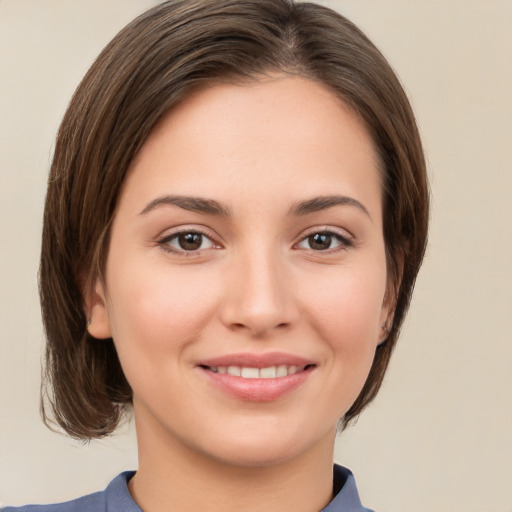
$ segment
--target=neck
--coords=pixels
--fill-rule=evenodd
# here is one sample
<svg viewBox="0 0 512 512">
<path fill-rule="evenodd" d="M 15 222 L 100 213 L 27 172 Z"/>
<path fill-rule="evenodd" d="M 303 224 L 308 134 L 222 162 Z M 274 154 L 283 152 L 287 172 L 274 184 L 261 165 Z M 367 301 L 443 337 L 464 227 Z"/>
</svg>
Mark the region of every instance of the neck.
<svg viewBox="0 0 512 512">
<path fill-rule="evenodd" d="M 322 509 L 332 498 L 332 471 L 335 431 L 309 450 L 292 459 L 267 464 L 257 467 L 246 465 L 233 465 L 207 456 L 203 453 L 183 445 L 171 438 L 164 443 L 157 441 L 155 436 L 145 436 L 144 425 L 137 424 L 137 431 L 139 451 L 139 469 L 128 485 L 132 496 L 144 512 L 162 512 L 170 510 L 181 512 L 204 510 L 211 512 L 254 511 L 264 510 L 268 512 L 290 510 L 297 512 L 309 512 Z"/>
</svg>

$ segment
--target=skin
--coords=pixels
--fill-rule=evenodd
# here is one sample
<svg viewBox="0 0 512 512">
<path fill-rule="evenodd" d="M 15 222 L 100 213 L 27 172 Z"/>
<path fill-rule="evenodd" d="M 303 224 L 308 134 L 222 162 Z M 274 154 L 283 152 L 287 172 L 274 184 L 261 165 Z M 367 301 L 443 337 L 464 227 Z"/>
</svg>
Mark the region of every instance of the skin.
<svg viewBox="0 0 512 512">
<path fill-rule="evenodd" d="M 129 486 L 133 497 L 145 511 L 239 510 L 319 510 L 332 499 L 332 461 L 337 423 L 361 391 L 389 315 L 379 165 L 371 138 L 359 118 L 323 85 L 298 77 L 276 76 L 245 85 L 216 85 L 196 93 L 172 110 L 153 132 L 132 164 L 122 190 L 112 228 L 104 280 L 99 280 L 88 302 L 91 321 L 89 332 L 97 338 L 113 337 L 126 376 L 132 387 L 140 466 Z M 275 351 L 302 357 L 314 362 L 314 368 L 300 386 L 272 401 L 244 400 L 218 389 L 197 365 L 200 360 L 235 353 L 264 354 Z M 154 201 L 167 195 L 202 197 L 220 202 L 230 215 L 200 212 Z M 298 202 L 337 194 L 353 201 L 301 214 L 289 212 Z M 205 235 L 198 250 L 183 250 L 175 233 L 201 230 Z M 319 249 L 308 236 L 328 231 L 341 235 Z"/>
</svg>

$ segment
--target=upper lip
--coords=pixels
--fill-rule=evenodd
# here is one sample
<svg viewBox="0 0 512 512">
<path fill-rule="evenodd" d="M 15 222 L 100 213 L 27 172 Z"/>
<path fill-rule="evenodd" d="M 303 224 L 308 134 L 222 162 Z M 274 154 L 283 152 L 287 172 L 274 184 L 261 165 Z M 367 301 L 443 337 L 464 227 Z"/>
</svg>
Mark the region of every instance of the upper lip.
<svg viewBox="0 0 512 512">
<path fill-rule="evenodd" d="M 313 360 L 296 355 L 278 352 L 273 352 L 264 354 L 240 353 L 228 354 L 202 360 L 197 363 L 198 366 L 216 367 L 223 366 L 233 366 L 259 368 L 264 368 L 282 365 L 303 367 L 316 364 Z"/>
</svg>

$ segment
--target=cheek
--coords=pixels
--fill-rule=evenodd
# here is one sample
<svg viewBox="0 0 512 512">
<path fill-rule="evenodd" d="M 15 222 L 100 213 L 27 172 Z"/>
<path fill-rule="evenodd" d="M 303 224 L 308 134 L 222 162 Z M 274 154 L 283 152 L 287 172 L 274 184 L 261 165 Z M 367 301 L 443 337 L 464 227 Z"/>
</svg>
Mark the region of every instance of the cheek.
<svg viewBox="0 0 512 512">
<path fill-rule="evenodd" d="M 176 382 L 186 383 L 189 377 L 189 346 L 193 346 L 216 309 L 215 288 L 204 273 L 192 273 L 183 268 L 173 268 L 167 265 L 144 265 L 144 272 L 138 273 L 132 269 L 138 268 L 128 262 L 126 266 L 122 263 L 110 272 L 111 282 L 109 289 L 109 316 L 113 338 L 123 370 L 135 396 L 143 400 L 150 396 L 155 400 L 164 400 L 159 406 L 163 410 L 175 400 L 192 400 L 187 386 L 175 386 Z M 163 388 L 167 391 L 164 395 L 158 391 Z"/>
<path fill-rule="evenodd" d="M 310 321 L 326 343 L 332 353 L 343 354 L 342 358 L 333 360 L 342 362 L 348 369 L 349 363 L 372 360 L 376 346 L 379 340 L 386 280 L 385 272 L 356 272 L 347 267 L 316 280 L 314 286 L 309 286 L 304 292 L 303 296 L 311 298 L 305 308 L 311 316 Z"/>
<path fill-rule="evenodd" d="M 109 290 L 109 314 L 113 336 L 119 351 L 135 350 L 149 358 L 153 357 L 158 358 L 160 351 L 169 350 L 183 346 L 195 340 L 215 310 L 216 296 L 216 289 L 207 271 L 198 271 L 197 267 L 193 271 L 185 266 L 176 268 L 165 265 L 146 265 L 144 273 L 138 273 L 119 267 L 111 270 L 112 286 Z"/>
<path fill-rule="evenodd" d="M 350 270 L 337 279 L 333 278 L 325 280 L 322 287 L 317 281 L 314 294 L 312 290 L 306 292 L 308 296 L 314 297 L 311 306 L 314 311 L 314 315 L 318 322 L 319 327 L 324 326 L 328 332 L 369 334 L 376 331 L 379 327 L 379 320 L 381 315 L 385 289 L 385 279 L 372 278 L 368 276 L 361 277 L 350 275 Z"/>
<path fill-rule="evenodd" d="M 317 304 L 316 315 L 318 330 L 323 338 L 328 349 L 330 373 L 331 404 L 335 403 L 337 419 L 342 417 L 358 397 L 366 381 L 375 357 L 375 350 L 379 341 L 381 312 L 385 286 L 385 280 L 361 279 L 350 277 L 340 282 L 338 286 L 331 286 Z"/>
</svg>

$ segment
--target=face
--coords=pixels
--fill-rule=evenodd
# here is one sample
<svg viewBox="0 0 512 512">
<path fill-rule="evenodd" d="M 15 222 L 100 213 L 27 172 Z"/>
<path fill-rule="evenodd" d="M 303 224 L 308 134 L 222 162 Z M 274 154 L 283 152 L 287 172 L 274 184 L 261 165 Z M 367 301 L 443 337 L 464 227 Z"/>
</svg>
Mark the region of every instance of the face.
<svg viewBox="0 0 512 512">
<path fill-rule="evenodd" d="M 372 141 L 358 117 L 324 86 L 298 77 L 276 77 L 247 85 L 217 85 L 194 94 L 172 111 L 153 132 L 132 164 L 122 190 L 112 228 L 104 282 L 98 282 L 90 302 L 91 316 L 90 333 L 97 338 L 113 337 L 127 379 L 132 387 L 139 445 L 167 446 L 233 465 L 266 465 L 332 446 L 338 421 L 356 399 L 366 379 L 387 318 L 386 289 L 387 278 L 382 222 L 379 168 Z"/>
</svg>

